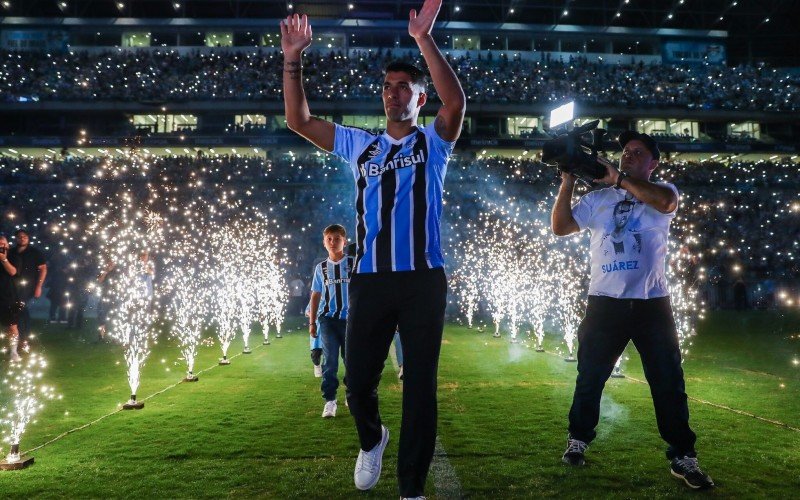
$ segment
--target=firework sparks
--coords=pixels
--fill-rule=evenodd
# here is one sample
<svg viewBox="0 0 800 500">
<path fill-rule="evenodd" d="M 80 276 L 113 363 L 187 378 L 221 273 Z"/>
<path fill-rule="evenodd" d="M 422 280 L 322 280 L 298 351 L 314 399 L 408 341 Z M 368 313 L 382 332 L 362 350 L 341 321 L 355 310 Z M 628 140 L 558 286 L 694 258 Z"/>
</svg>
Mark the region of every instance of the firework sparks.
<svg viewBox="0 0 800 500">
<path fill-rule="evenodd" d="M 5 459 L 7 463 L 15 463 L 21 460 L 19 449 L 20 441 L 25 431 L 37 413 L 43 409 L 45 400 L 57 399 L 54 388 L 42 383 L 44 371 L 47 367 L 46 360 L 39 354 L 32 352 L 26 355 L 22 360 L 9 363 L 2 381 L 3 393 L 7 394 L 9 398 L 0 415 L 0 426 L 2 427 L 3 441 L 12 447 Z"/>
</svg>

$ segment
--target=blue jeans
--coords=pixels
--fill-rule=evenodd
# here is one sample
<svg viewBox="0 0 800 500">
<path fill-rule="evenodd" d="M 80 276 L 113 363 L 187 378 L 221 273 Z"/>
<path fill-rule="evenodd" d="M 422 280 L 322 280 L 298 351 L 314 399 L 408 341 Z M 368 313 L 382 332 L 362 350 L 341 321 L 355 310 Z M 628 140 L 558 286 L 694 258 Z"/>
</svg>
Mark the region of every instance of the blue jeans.
<svg viewBox="0 0 800 500">
<path fill-rule="evenodd" d="M 25 306 L 20 310 L 18 320 L 18 332 L 20 340 L 28 340 L 30 333 L 30 320 L 31 322 L 29 306 L 37 299 L 33 298 L 30 298 L 25 301 Z"/>
<path fill-rule="evenodd" d="M 401 367 L 403 366 L 403 354 L 401 338 L 399 332 L 395 332 L 394 337 L 394 342 L 396 358 L 398 366 Z"/>
<path fill-rule="evenodd" d="M 326 317 L 319 317 L 319 335 L 322 339 L 323 353 L 324 358 L 321 388 L 323 398 L 327 401 L 336 400 L 336 392 L 339 385 L 338 375 L 339 359 L 339 355 L 344 361 L 345 348 L 346 320 L 342 320 Z"/>
</svg>

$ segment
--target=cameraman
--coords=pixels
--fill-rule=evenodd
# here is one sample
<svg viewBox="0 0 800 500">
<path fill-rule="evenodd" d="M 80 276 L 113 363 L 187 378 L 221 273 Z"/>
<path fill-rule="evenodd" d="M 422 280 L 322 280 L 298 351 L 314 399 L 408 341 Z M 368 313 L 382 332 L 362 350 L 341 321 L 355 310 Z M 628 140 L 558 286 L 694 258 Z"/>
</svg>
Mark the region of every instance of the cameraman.
<svg viewBox="0 0 800 500">
<path fill-rule="evenodd" d="M 596 435 L 602 390 L 617 360 L 631 339 L 640 354 L 645 374 L 651 390 L 659 432 L 668 445 L 667 457 L 671 462 L 671 473 L 694 489 L 714 487 L 713 480 L 699 469 L 694 446 L 696 437 L 689 425 L 689 414 L 678 340 L 665 277 L 665 262 L 670 222 L 675 216 L 678 204 L 678 190 L 671 184 L 649 182 L 649 178 L 658 165 L 660 154 L 657 144 L 649 135 L 627 130 L 618 139 L 623 149 L 618 169 L 608 164 L 604 178 L 594 180 L 610 187 L 586 193 L 573 208 L 571 204 L 575 181 L 571 174 L 562 173 L 562 181 L 552 212 L 551 226 L 555 235 L 565 236 L 588 228 L 590 233 L 591 278 L 586 312 L 578 330 L 578 374 L 569 420 L 568 447 L 561 459 L 571 465 L 584 465 L 584 451 Z"/>
<path fill-rule="evenodd" d="M 0 234 L 0 279 L 0 327 L 7 331 L 10 342 L 10 357 L 11 361 L 19 361 L 20 357 L 17 351 L 18 343 L 18 332 L 17 328 L 20 305 L 17 299 L 17 294 L 13 281 L 13 277 L 17 274 L 17 270 L 9 259 L 9 244 L 6 236 Z"/>
</svg>

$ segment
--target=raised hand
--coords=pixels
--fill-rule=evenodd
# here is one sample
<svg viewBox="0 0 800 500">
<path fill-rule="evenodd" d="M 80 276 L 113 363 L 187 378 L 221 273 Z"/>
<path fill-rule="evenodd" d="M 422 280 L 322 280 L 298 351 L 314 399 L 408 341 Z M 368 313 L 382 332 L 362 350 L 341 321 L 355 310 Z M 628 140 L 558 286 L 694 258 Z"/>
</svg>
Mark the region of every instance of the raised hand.
<svg viewBox="0 0 800 500">
<path fill-rule="evenodd" d="M 414 8 L 409 12 L 409 24 L 408 31 L 411 36 L 416 39 L 422 37 L 430 35 L 433 26 L 442 4 L 442 0 L 426 0 L 418 13 Z"/>
<path fill-rule="evenodd" d="M 294 14 L 281 21 L 280 25 L 282 38 L 281 39 L 281 45 L 284 55 L 298 55 L 311 45 L 312 39 L 312 29 L 308 22 L 307 14 L 301 16 Z"/>
</svg>

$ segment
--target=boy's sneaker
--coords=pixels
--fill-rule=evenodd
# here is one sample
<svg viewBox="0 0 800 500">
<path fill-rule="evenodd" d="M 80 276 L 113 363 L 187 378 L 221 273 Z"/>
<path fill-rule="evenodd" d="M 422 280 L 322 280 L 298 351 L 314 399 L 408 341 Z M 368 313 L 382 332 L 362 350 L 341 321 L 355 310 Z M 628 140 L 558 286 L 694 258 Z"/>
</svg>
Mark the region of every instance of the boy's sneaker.
<svg viewBox="0 0 800 500">
<path fill-rule="evenodd" d="M 384 426 L 382 426 L 382 434 L 380 442 L 376 444 L 374 448 L 369 451 L 360 450 L 355 467 L 354 474 L 354 482 L 357 489 L 362 490 L 368 490 L 376 485 L 380 477 L 382 462 L 382 456 L 389 439 L 389 430 Z"/>
<path fill-rule="evenodd" d="M 562 457 L 562 461 L 567 464 L 575 466 L 581 466 L 585 465 L 585 459 L 584 455 L 585 451 L 588 447 L 587 443 L 570 437 L 568 440 L 568 446 Z"/>
<path fill-rule="evenodd" d="M 322 366 L 320 365 L 314 365 L 314 374 L 315 378 L 321 378 L 322 376 Z"/>
<path fill-rule="evenodd" d="M 399 380 L 403 380 L 404 373 L 403 372 L 403 367 L 402 364 L 399 368 L 398 375 L 397 375 Z"/>
<path fill-rule="evenodd" d="M 671 462 L 670 472 L 675 477 L 683 479 L 688 486 L 694 489 L 714 488 L 715 484 L 711 478 L 699 468 L 698 461 L 696 457 L 674 457 Z"/>
<path fill-rule="evenodd" d="M 336 416 L 337 404 L 336 400 L 326 401 L 322 414 L 322 418 L 332 418 Z"/>
</svg>

